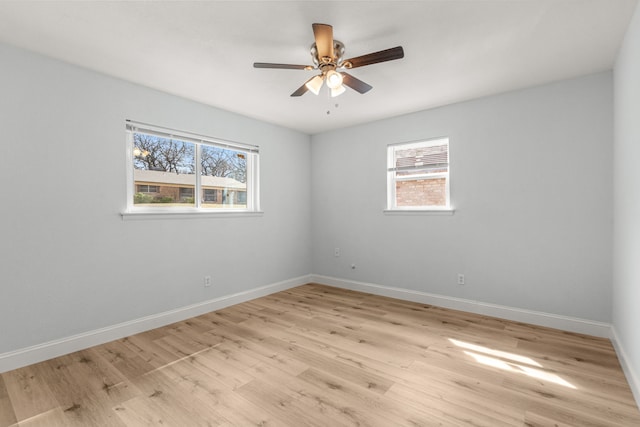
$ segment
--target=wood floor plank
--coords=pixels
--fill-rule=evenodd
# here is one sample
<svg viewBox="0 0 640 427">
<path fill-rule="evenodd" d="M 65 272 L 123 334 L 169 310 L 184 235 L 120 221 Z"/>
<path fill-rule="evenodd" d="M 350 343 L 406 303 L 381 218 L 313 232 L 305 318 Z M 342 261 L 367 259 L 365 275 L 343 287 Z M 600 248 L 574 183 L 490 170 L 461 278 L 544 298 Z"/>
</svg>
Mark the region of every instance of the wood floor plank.
<svg viewBox="0 0 640 427">
<path fill-rule="evenodd" d="M 48 411 L 40 413 L 30 418 L 23 420 L 15 426 L 22 427 L 69 427 L 71 426 L 76 427 L 81 427 L 82 424 L 76 423 L 74 419 L 67 416 L 60 407 L 58 407 Z"/>
<path fill-rule="evenodd" d="M 527 427 L 571 427 L 570 424 L 563 423 L 557 420 L 552 419 L 533 412 L 527 411 L 525 414 L 524 426 Z"/>
<path fill-rule="evenodd" d="M 375 393 L 383 394 L 394 383 L 382 376 L 370 373 L 341 362 L 334 357 L 328 356 L 305 348 L 294 344 L 287 343 L 278 339 L 270 339 L 263 344 L 297 359 L 302 361 L 308 365 L 332 373 L 353 384 L 369 390 Z"/>
<path fill-rule="evenodd" d="M 111 406 L 138 394 L 137 389 L 133 386 L 111 366 L 98 360 L 98 352 L 92 348 L 64 356 L 36 365 L 37 369 L 48 385 L 69 423 L 75 425 L 90 425 L 123 426 L 115 414 L 111 411 Z"/>
<path fill-rule="evenodd" d="M 275 425 L 283 425 L 314 426 L 323 427 L 327 425 L 327 418 L 322 418 L 298 401 L 301 397 L 301 394 L 283 388 L 281 383 L 274 383 L 256 379 L 244 385 L 234 392 L 257 405 L 271 417 L 277 420 Z M 346 424 L 341 424 L 335 420 L 330 424 L 340 426 Z"/>
<path fill-rule="evenodd" d="M 182 426 L 205 426 L 218 424 L 216 414 L 212 414 L 199 400 L 194 398 L 193 390 L 184 390 L 193 384 L 185 379 L 186 385 L 176 381 L 176 376 L 171 374 L 173 367 L 182 362 L 177 362 L 151 372 L 137 379 L 135 384 L 141 391 L 140 395 L 122 403 L 113 408 L 118 417 L 126 422 L 139 419 L 144 423 Z"/>
<path fill-rule="evenodd" d="M 408 369 L 415 375 L 410 379 L 397 382 L 398 384 L 414 390 L 418 394 L 440 399 L 448 404 L 464 407 L 454 412 L 459 413 L 468 412 L 474 419 L 479 421 L 483 419 L 485 424 L 498 423 L 512 425 L 519 425 L 523 418 L 523 407 L 517 404 L 521 401 L 516 390 L 509 394 L 505 393 L 502 400 L 496 401 L 495 396 L 504 392 L 504 377 L 494 372 L 486 371 L 479 367 L 469 370 L 455 370 L 453 364 L 431 364 L 417 361 Z"/>
<path fill-rule="evenodd" d="M 147 364 L 151 366 L 155 369 L 179 359 L 184 356 L 174 354 L 157 345 L 156 340 L 164 338 L 167 334 L 154 334 L 153 331 L 149 331 L 143 333 L 124 338 L 118 341 L 123 345 L 130 350 L 140 358 Z"/>
<path fill-rule="evenodd" d="M 193 321 L 186 321 L 179 323 L 174 327 L 168 329 L 168 336 L 159 340 L 167 340 L 174 337 L 178 339 L 181 344 L 181 349 L 185 350 L 189 353 L 212 347 L 220 343 L 221 339 L 208 333 L 211 329 L 205 330 L 205 325 L 197 323 Z"/>
<path fill-rule="evenodd" d="M 155 366 L 142 358 L 139 354 L 124 344 L 123 340 L 119 340 L 106 343 L 100 346 L 94 347 L 100 356 L 108 362 L 126 378 L 135 378 L 151 371 L 155 369 Z"/>
<path fill-rule="evenodd" d="M 275 350 L 271 347 L 255 343 L 251 341 L 238 338 L 232 342 L 228 341 L 220 344 L 220 351 L 239 351 L 250 356 L 261 364 L 269 365 L 294 375 L 308 369 L 309 365 L 302 360 L 290 356 L 284 352 Z M 252 367 L 257 365 L 255 363 Z"/>
<path fill-rule="evenodd" d="M 0 425 L 8 425 L 16 423 L 17 419 L 10 399 L 3 379 L 0 375 Z"/>
<path fill-rule="evenodd" d="M 298 378 L 314 386 L 315 392 L 310 389 L 306 390 L 307 396 L 326 405 L 328 404 L 337 409 L 345 421 L 350 420 L 369 426 L 401 426 L 432 425 L 432 416 L 418 408 L 408 411 L 403 403 L 385 398 L 376 393 L 372 393 L 369 389 L 352 384 L 329 372 L 315 368 L 311 368 L 298 376 Z"/>
<path fill-rule="evenodd" d="M 317 426 L 519 426 L 598 427 L 640 426 L 640 412 L 609 340 L 337 288 L 315 284 L 308 284 L 57 358 L 0 375 L 0 427 L 33 426 L 147 426 Z"/>
<path fill-rule="evenodd" d="M 449 390 L 446 394 L 442 394 L 441 390 L 435 390 L 427 385 L 419 387 L 396 383 L 384 396 L 389 399 L 421 412 L 426 413 L 433 421 L 437 421 L 438 425 L 447 426 L 466 425 L 490 427 L 522 425 L 522 421 L 515 415 L 512 423 L 487 415 L 487 411 L 479 412 L 465 405 L 466 401 L 459 398 L 460 394 L 453 390 Z"/>
<path fill-rule="evenodd" d="M 159 401 L 151 397 L 145 396 L 135 398 L 123 403 L 115 408 L 116 414 L 125 425 L 130 426 L 178 426 L 183 425 L 208 427 L 221 425 L 214 420 L 210 421 L 197 416 L 198 412 L 190 413 L 187 408 L 172 405 L 173 401 L 172 396 L 169 397 L 170 401 Z"/>
<path fill-rule="evenodd" d="M 18 421 L 24 420 L 52 410 L 60 405 L 51 390 L 50 385 L 41 373 L 41 365 L 38 364 L 3 373 L 2 375 L 8 395 L 11 400 L 13 411 Z"/>
<path fill-rule="evenodd" d="M 186 359 L 182 362 L 175 363 L 179 366 L 187 365 L 189 369 L 195 373 L 202 374 L 214 379 L 215 383 L 219 383 L 229 390 L 233 390 L 252 380 L 252 376 L 246 373 L 246 368 L 253 366 L 258 363 L 251 357 L 251 363 L 246 366 L 233 363 L 226 352 L 224 357 L 220 357 L 218 351 L 225 352 L 224 348 L 216 345 L 216 350 L 208 349 Z"/>
<path fill-rule="evenodd" d="M 515 390 L 519 393 L 530 398 L 542 398 L 550 401 L 557 406 L 574 411 L 580 414 L 588 414 L 589 422 L 597 424 L 600 423 L 614 425 L 633 425 L 634 420 L 637 421 L 637 409 L 614 400 L 607 401 L 601 397 L 589 396 L 582 392 L 580 394 L 574 393 L 566 393 L 558 386 L 546 384 L 527 384 L 526 386 L 521 382 L 506 380 L 503 387 L 507 390 Z"/>
</svg>

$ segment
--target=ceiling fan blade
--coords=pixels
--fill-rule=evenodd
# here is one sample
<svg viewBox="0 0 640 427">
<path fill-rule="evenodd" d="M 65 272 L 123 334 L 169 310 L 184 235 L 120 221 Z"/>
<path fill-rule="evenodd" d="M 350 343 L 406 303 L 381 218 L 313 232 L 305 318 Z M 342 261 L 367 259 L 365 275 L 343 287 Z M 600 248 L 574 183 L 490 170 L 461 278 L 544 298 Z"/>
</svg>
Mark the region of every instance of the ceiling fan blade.
<svg viewBox="0 0 640 427">
<path fill-rule="evenodd" d="M 383 62 L 404 58 L 404 52 L 401 46 L 396 47 L 392 48 L 368 54 L 357 57 L 350 59 L 344 61 L 344 63 L 350 63 L 351 67 L 346 68 L 354 68 L 373 64 Z"/>
<path fill-rule="evenodd" d="M 343 79 L 343 84 L 362 94 L 368 92 L 373 87 L 345 72 L 341 72 Z"/>
<path fill-rule="evenodd" d="M 322 62 L 322 57 L 327 57 L 333 60 L 334 56 L 334 52 L 333 29 L 331 25 L 325 24 L 314 23 L 312 24 L 315 40 L 318 55 L 318 59 Z"/>
<path fill-rule="evenodd" d="M 315 76 L 308 80 L 300 87 L 289 96 L 294 97 L 298 97 L 304 94 L 309 90 L 307 86 L 306 86 L 308 82 L 309 82 L 315 78 Z"/>
<path fill-rule="evenodd" d="M 279 69 L 298 69 L 303 70 L 307 69 L 311 69 L 314 67 L 303 65 L 286 64 L 270 63 L 266 63 L 256 62 L 253 64 L 254 68 L 258 68 Z"/>
</svg>

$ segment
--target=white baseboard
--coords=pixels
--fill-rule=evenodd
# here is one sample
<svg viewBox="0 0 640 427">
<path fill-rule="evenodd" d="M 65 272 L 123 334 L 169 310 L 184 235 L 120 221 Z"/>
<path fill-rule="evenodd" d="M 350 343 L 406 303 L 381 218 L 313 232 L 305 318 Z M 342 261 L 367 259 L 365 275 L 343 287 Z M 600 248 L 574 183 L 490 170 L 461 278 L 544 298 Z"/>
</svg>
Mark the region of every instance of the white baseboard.
<svg viewBox="0 0 640 427">
<path fill-rule="evenodd" d="M 428 293 L 414 290 L 392 287 L 319 275 L 311 275 L 311 280 L 315 283 L 322 284 L 384 296 L 473 313 L 542 326 L 600 337 L 610 338 L 611 324 L 541 312 L 515 308 L 476 301 Z"/>
<path fill-rule="evenodd" d="M 48 342 L 9 352 L 0 354 L 0 373 L 15 369 L 63 355 L 159 327 L 217 310 L 236 304 L 247 301 L 311 282 L 311 275 L 306 275 L 284 281 L 217 298 L 149 316 Z"/>
<path fill-rule="evenodd" d="M 611 334 L 610 338 L 619 360 L 634 397 L 639 408 L 640 408 L 640 377 L 632 365 L 629 364 L 629 358 L 620 340 L 616 331 L 615 326 L 611 327 Z"/>
</svg>

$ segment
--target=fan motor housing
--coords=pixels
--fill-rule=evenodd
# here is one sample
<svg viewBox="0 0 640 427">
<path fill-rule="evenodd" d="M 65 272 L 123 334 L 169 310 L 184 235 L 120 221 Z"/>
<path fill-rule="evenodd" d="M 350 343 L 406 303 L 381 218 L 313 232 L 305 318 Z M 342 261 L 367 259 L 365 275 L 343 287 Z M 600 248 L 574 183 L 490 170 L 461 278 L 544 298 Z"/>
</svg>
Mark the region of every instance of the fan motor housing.
<svg viewBox="0 0 640 427">
<path fill-rule="evenodd" d="M 316 68 L 323 70 L 329 66 L 333 69 L 337 68 L 342 66 L 342 60 L 344 53 L 344 44 L 339 41 L 334 39 L 334 58 L 325 57 L 321 59 L 318 56 L 317 47 L 315 42 L 311 45 L 310 49 L 310 53 L 312 57 L 312 60 Z"/>
</svg>

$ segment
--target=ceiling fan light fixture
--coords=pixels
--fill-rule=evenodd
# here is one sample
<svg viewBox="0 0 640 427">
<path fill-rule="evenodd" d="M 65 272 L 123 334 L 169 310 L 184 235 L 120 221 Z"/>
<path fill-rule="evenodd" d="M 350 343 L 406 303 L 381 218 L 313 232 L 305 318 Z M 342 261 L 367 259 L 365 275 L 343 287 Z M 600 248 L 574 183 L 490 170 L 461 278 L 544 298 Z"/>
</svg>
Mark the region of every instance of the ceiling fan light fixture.
<svg viewBox="0 0 640 427">
<path fill-rule="evenodd" d="M 309 91 L 318 96 L 325 80 L 330 90 L 329 94 L 333 97 L 340 95 L 346 90 L 345 86 L 361 94 L 368 92 L 373 87 L 344 71 L 355 68 L 404 58 L 404 49 L 400 46 L 346 59 L 343 59 L 345 50 L 343 43 L 333 38 L 333 27 L 327 24 L 315 23 L 312 26 L 315 40 L 310 49 L 313 65 L 306 65 L 254 62 L 254 68 L 288 69 L 303 70 L 309 71 L 314 70 L 318 71 L 322 74 L 312 77 L 289 96 L 299 97 Z M 344 72 L 335 71 L 339 69 Z"/>
<path fill-rule="evenodd" d="M 345 92 L 346 88 L 342 85 L 341 85 L 336 88 L 331 88 L 331 97 L 336 97 L 340 95 Z"/>
<path fill-rule="evenodd" d="M 333 90 L 333 89 L 337 89 L 342 86 L 343 79 L 342 75 L 334 70 L 329 70 L 326 74 L 327 86 Z"/>
<path fill-rule="evenodd" d="M 317 75 L 306 83 L 305 85 L 309 90 L 310 91 L 316 95 L 318 95 L 323 83 L 323 79 L 322 75 Z"/>
</svg>

